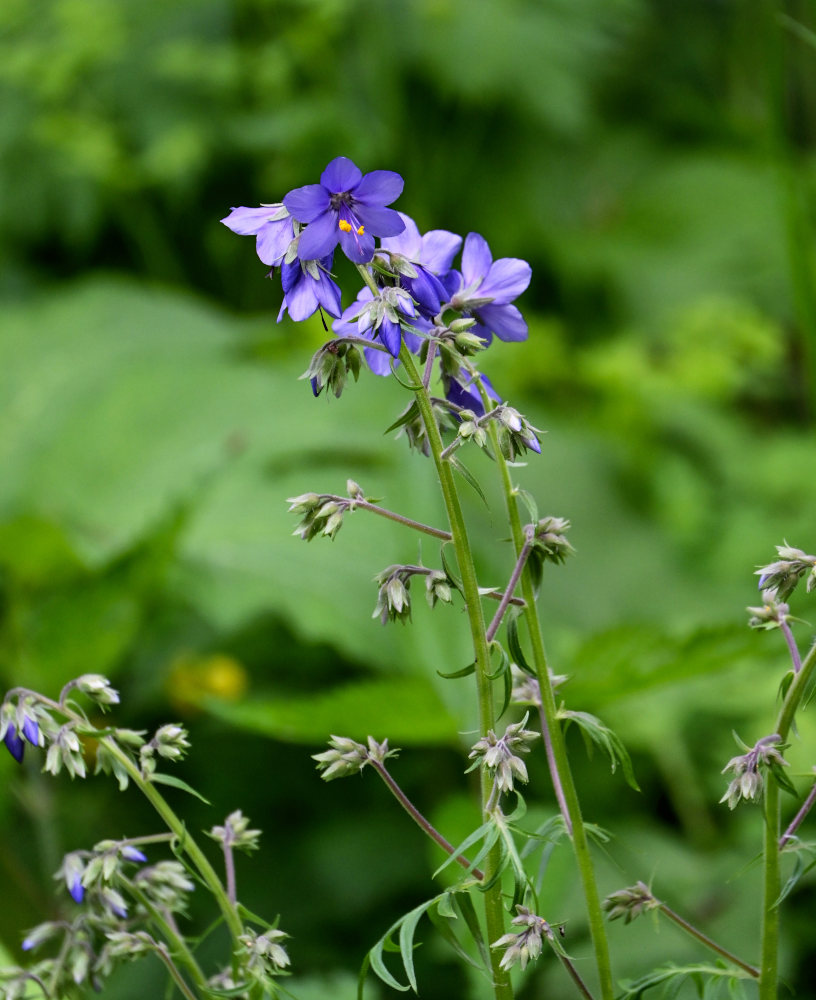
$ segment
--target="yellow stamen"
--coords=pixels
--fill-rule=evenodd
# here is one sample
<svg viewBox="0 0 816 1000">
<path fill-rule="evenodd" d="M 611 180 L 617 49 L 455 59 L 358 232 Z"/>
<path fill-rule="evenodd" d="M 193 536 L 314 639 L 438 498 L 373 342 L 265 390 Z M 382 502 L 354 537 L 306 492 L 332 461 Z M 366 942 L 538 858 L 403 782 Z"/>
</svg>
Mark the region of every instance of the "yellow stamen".
<svg viewBox="0 0 816 1000">
<path fill-rule="evenodd" d="M 338 224 L 340 229 L 345 232 L 351 232 L 353 228 L 351 224 L 348 221 L 341 219 Z M 364 226 L 360 225 L 356 230 L 357 235 L 363 235 L 364 231 Z"/>
</svg>

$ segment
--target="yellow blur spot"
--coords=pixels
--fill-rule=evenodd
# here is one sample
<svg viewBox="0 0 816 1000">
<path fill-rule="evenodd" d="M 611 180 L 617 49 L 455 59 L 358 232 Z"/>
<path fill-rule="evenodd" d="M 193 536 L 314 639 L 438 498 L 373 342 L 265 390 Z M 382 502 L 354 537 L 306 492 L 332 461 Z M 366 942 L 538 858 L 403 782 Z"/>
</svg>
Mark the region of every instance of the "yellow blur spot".
<svg viewBox="0 0 816 1000">
<path fill-rule="evenodd" d="M 341 219 L 338 224 L 340 229 L 345 232 L 351 232 L 353 227 L 348 221 Z M 364 226 L 360 225 L 356 230 L 357 235 L 363 235 L 364 231 Z"/>
<path fill-rule="evenodd" d="M 175 708 L 181 712 L 191 713 L 197 711 L 202 701 L 208 698 L 215 698 L 226 701 L 236 701 L 246 693 L 249 681 L 247 672 L 241 663 L 231 656 L 220 653 L 201 657 L 183 656 L 178 659 L 172 668 L 167 681 L 168 694 Z"/>
</svg>

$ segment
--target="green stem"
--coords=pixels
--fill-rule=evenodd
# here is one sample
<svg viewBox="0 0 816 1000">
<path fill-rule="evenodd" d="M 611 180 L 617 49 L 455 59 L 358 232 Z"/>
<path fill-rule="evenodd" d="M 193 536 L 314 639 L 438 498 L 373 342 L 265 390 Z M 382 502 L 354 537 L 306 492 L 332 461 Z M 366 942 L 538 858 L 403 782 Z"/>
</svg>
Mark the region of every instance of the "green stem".
<svg viewBox="0 0 816 1000">
<path fill-rule="evenodd" d="M 764 867 L 759 994 L 759 1000 L 776 1000 L 778 977 L 779 910 L 778 903 L 780 888 L 780 859 L 778 847 L 779 831 L 779 786 L 770 773 L 765 784 L 764 811 Z"/>
<path fill-rule="evenodd" d="M 522 613 L 526 620 L 541 697 L 542 724 L 548 738 L 545 742 L 553 783 L 558 799 L 566 813 L 563 818 L 571 836 L 577 866 L 582 883 L 588 919 L 603 1000 L 613 1000 L 614 988 L 608 944 L 596 879 L 578 797 L 570 768 L 562 730 L 557 717 L 557 708 L 550 678 L 534 584 L 529 572 L 525 571 L 521 577 L 522 593 L 525 603 Z M 522 524 L 516 490 L 511 479 L 509 467 L 500 449 L 495 424 L 490 422 L 488 431 L 500 473 L 517 560 L 522 553 L 526 539 Z"/>
<path fill-rule="evenodd" d="M 778 985 L 779 910 L 778 902 L 781 891 L 781 869 L 779 852 L 780 840 L 780 816 L 779 787 L 772 773 L 768 773 L 765 783 L 764 869 L 759 1000 L 776 1000 Z M 786 693 L 776 721 L 775 732 L 779 734 L 781 741 L 785 741 L 816 665 L 816 643 L 801 662 L 801 668 L 795 673 Z"/>
<path fill-rule="evenodd" d="M 412 356 L 404 344 L 399 357 L 414 388 L 414 392 L 438 476 L 451 530 L 457 563 L 462 582 L 462 591 L 469 623 L 475 658 L 480 732 L 484 734 L 495 726 L 495 717 L 491 682 L 489 649 L 477 578 L 469 540 L 451 466 L 441 458 L 444 447 L 432 407 L 429 391 L 421 380 Z M 498 940 L 504 933 L 505 918 L 500 880 L 498 878 L 484 893 L 486 927 L 489 941 Z M 499 955 L 491 949 L 491 962 L 495 1000 L 512 1000 L 513 991 L 508 970 L 501 968 Z M 485 882 L 490 883 L 500 863 L 501 847 L 497 844 L 488 855 L 485 865 Z M 490 799 L 492 785 L 486 771 L 482 768 L 481 777 L 482 809 L 484 814 Z"/>
<path fill-rule="evenodd" d="M 658 901 L 660 911 L 690 935 L 727 960 L 741 968 L 755 978 L 760 976 L 759 970 L 743 961 L 713 940 L 661 901 Z"/>
<path fill-rule="evenodd" d="M 233 951 L 239 947 L 238 937 L 243 933 L 243 926 L 236 909 L 229 899 L 226 891 L 212 865 L 185 826 L 153 784 L 143 776 L 139 768 L 111 737 L 101 737 L 100 742 L 122 765 L 127 771 L 130 777 L 160 816 L 168 828 L 174 835 L 214 897 L 221 911 L 233 941 Z"/>
<path fill-rule="evenodd" d="M 206 990 L 207 986 L 206 979 L 194 956 L 172 921 L 168 920 L 133 880 L 125 880 L 128 891 L 141 903 L 150 915 L 151 920 L 161 934 L 162 941 L 157 943 L 157 951 L 184 995 L 188 997 L 192 995 L 173 959 L 180 961 L 188 971 L 197 989 Z M 162 946 L 165 942 L 169 947 L 169 951 L 165 951 Z"/>
<path fill-rule="evenodd" d="M 426 818 L 412 803 L 392 776 L 383 763 L 372 759 L 371 764 L 380 776 L 399 803 L 423 831 L 433 840 L 448 854 L 452 856 L 455 854 L 455 848 Z M 479 881 L 484 881 L 484 873 L 473 865 L 464 855 L 456 855 L 455 860 Z"/>
</svg>

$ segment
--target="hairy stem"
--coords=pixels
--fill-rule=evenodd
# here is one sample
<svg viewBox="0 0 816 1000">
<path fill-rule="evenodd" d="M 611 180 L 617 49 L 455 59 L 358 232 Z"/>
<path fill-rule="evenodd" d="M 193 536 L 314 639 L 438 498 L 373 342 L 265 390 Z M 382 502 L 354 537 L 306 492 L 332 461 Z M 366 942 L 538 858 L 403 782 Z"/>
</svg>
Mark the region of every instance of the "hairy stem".
<svg viewBox="0 0 816 1000">
<path fill-rule="evenodd" d="M 528 534 L 523 545 L 503 596 L 486 633 L 487 641 L 491 642 L 499 628 L 512 598 L 522 572 L 532 549 L 532 537 Z"/>
<path fill-rule="evenodd" d="M 452 537 L 450 532 L 417 521 L 383 507 L 362 499 L 344 497 L 339 495 L 322 494 L 325 499 L 334 501 L 345 506 L 350 509 L 360 509 L 394 521 L 404 526 L 445 541 L 450 541 Z"/>
<path fill-rule="evenodd" d="M 570 768 L 562 730 L 557 718 L 557 708 L 549 671 L 533 581 L 528 571 L 522 574 L 522 594 L 526 605 L 522 613 L 526 621 L 541 695 L 542 730 L 552 781 L 567 829 L 570 833 L 582 884 L 596 964 L 603 1000 L 613 1000 L 614 988 L 608 944 L 596 879 L 578 797 Z M 500 473 L 516 556 L 520 556 L 526 540 L 521 518 L 517 493 L 511 479 L 509 467 L 500 449 L 495 425 L 492 421 L 488 427 L 494 454 Z M 484 394 L 486 408 L 493 404 Z"/>
<path fill-rule="evenodd" d="M 450 525 L 474 652 L 476 672 L 480 733 L 484 734 L 496 724 L 490 673 L 489 647 L 473 558 L 459 498 L 450 465 L 442 459 L 443 444 L 433 411 L 429 392 L 420 379 L 412 356 L 404 344 L 399 357 L 410 381 L 415 387 L 415 398 L 424 424 L 431 453 L 435 464 Z M 504 933 L 505 918 L 500 880 L 497 879 L 484 893 L 486 927 L 489 941 L 498 940 Z M 508 970 L 501 968 L 499 956 L 491 951 L 491 967 L 495 1000 L 511 1000 L 513 991 Z M 500 848 L 498 843 L 487 856 L 485 868 L 485 881 L 489 883 L 500 862 Z M 484 814 L 490 798 L 491 784 L 486 771 L 482 768 L 481 779 L 482 808 Z"/>
<path fill-rule="evenodd" d="M 780 850 L 784 847 L 788 840 L 792 839 L 801 824 L 813 806 L 816 801 L 816 784 L 814 784 L 805 801 L 789 825 L 780 839 L 778 845 Z"/>
<path fill-rule="evenodd" d="M 661 912 L 690 935 L 702 943 L 707 947 L 722 957 L 746 971 L 754 978 L 758 978 L 760 974 L 759 970 L 743 961 L 713 940 L 661 901 L 657 901 Z"/>
<path fill-rule="evenodd" d="M 455 854 L 455 848 L 426 818 L 411 802 L 388 771 L 383 763 L 372 759 L 370 762 L 400 804 L 423 831 L 447 853 L 452 856 Z M 484 874 L 479 868 L 474 868 L 469 860 L 462 855 L 458 855 L 454 858 L 462 867 L 471 872 L 476 879 L 484 881 Z"/>
<path fill-rule="evenodd" d="M 779 787 L 773 774 L 769 772 L 765 784 L 765 815 L 763 861 L 764 867 L 759 1000 L 776 1000 L 778 988 L 779 909 L 778 902 L 781 890 L 781 871 L 779 851 L 780 841 L 780 816 Z M 789 685 L 778 714 L 775 729 L 781 741 L 786 739 L 816 665 L 816 645 L 812 645 Z"/>
</svg>

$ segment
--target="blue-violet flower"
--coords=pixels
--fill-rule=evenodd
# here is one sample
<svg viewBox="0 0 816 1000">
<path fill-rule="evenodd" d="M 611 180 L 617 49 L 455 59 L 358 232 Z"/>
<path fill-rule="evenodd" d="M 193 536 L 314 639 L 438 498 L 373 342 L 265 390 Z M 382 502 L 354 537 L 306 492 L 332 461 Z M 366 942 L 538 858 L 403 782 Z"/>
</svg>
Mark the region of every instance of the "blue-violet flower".
<svg viewBox="0 0 816 1000">
<path fill-rule="evenodd" d="M 270 266 L 278 265 L 284 257 L 290 244 L 295 237 L 292 217 L 282 204 L 272 204 L 256 208 L 242 207 L 233 208 L 228 216 L 220 221 L 238 235 L 256 235 L 256 251 L 262 262 Z"/>
<path fill-rule="evenodd" d="M 453 270 L 443 280 L 450 294 L 452 307 L 475 318 L 477 322 L 470 332 L 490 342 L 494 333 L 503 341 L 521 341 L 527 339 L 528 331 L 526 323 L 517 307 L 511 302 L 528 287 L 531 277 L 531 267 L 527 262 L 516 258 L 503 258 L 493 261 L 489 246 L 481 235 L 471 232 L 466 238 L 461 261 L 462 273 Z"/>
<path fill-rule="evenodd" d="M 439 313 L 442 305 L 448 298 L 447 291 L 438 276 L 447 274 L 451 269 L 453 258 L 462 244 L 462 237 L 445 230 L 430 230 L 422 237 L 415 222 L 403 213 L 398 213 L 406 228 L 400 235 L 381 239 L 381 249 L 389 252 L 392 256 L 392 263 L 400 275 L 400 283 L 411 293 L 422 313 L 431 318 Z"/>
<path fill-rule="evenodd" d="M 297 221 L 308 226 L 300 235 L 297 253 L 302 260 L 318 259 L 330 254 L 339 242 L 345 255 L 356 264 L 371 261 L 374 251 L 374 237 L 395 236 L 403 231 L 404 223 L 397 211 L 385 207 L 399 197 L 404 185 L 402 177 L 394 171 L 376 170 L 364 175 L 352 161 L 345 157 L 337 157 L 326 166 L 319 184 L 307 185 L 290 191 L 283 199 L 284 206 Z"/>
</svg>

